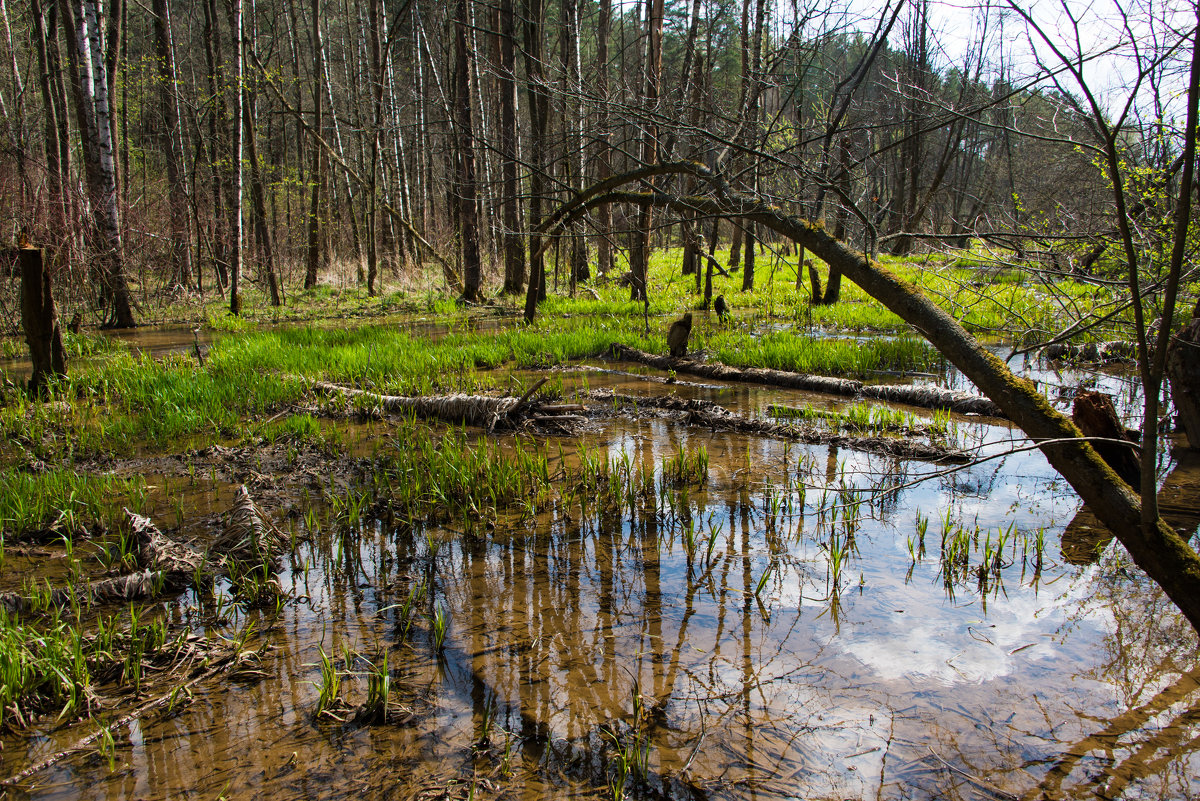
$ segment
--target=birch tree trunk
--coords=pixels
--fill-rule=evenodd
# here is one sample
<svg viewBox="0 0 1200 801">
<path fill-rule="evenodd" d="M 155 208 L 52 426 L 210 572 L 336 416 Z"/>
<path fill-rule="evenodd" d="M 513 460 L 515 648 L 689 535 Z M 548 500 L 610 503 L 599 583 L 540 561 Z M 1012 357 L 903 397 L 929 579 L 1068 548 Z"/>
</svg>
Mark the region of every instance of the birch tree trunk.
<svg viewBox="0 0 1200 801">
<path fill-rule="evenodd" d="M 101 0 L 77 0 L 74 6 L 63 0 L 64 10 L 73 17 L 75 56 L 72 60 L 76 69 L 76 99 L 81 141 L 85 158 L 85 169 L 94 223 L 98 234 L 96 262 L 102 301 L 109 306 L 106 327 L 129 328 L 136 326 L 124 271 L 120 218 L 117 197 L 116 178 L 104 43 L 100 25 L 102 14 L 98 7 Z"/>
</svg>

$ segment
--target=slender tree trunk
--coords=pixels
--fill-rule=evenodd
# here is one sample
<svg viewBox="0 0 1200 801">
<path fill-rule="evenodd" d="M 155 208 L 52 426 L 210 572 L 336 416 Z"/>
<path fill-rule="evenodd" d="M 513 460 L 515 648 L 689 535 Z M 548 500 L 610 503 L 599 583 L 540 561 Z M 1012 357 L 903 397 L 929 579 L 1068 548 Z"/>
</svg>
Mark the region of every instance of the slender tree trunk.
<svg viewBox="0 0 1200 801">
<path fill-rule="evenodd" d="M 261 252 L 262 267 L 267 279 L 271 305 L 278 307 L 282 305 L 279 278 L 275 263 L 271 232 L 268 226 L 264 183 L 262 178 L 256 127 L 257 119 L 255 94 L 251 92 L 245 97 L 243 120 L 250 172 L 251 213 L 253 218 L 255 237 Z M 251 9 L 253 14 L 253 0 L 251 0 Z"/>
<path fill-rule="evenodd" d="M 583 89 L 581 83 L 579 0 L 561 0 L 562 25 L 563 23 L 561 57 L 564 89 L 563 104 L 563 136 L 566 167 L 564 171 L 568 190 L 581 191 L 585 175 L 583 138 L 581 129 L 584 123 Z M 577 223 L 566 241 L 567 247 L 571 291 L 573 295 L 578 281 L 587 280 L 590 276 L 587 258 L 587 239 L 582 233 L 582 225 Z"/>
<path fill-rule="evenodd" d="M 161 139 L 166 165 L 171 220 L 170 225 L 169 244 L 174 280 L 184 287 L 191 286 L 191 253 L 189 245 L 187 195 L 181 168 L 182 152 L 182 128 L 180 124 L 178 90 L 170 12 L 170 0 L 153 0 L 154 24 L 161 89 L 161 102 L 163 130 Z"/>
<path fill-rule="evenodd" d="M 641 164 L 648 166 L 658 162 L 658 125 L 654 122 L 661 90 L 662 52 L 662 40 L 664 16 L 664 0 L 646 0 L 646 33 L 647 37 L 643 99 L 643 106 L 646 116 L 644 121 L 641 142 Z M 634 233 L 630 256 L 632 277 L 631 286 L 631 300 L 640 300 L 648 304 L 647 277 L 651 248 L 653 205 L 643 203 L 639 208 L 637 228 Z"/>
<path fill-rule="evenodd" d="M 609 52 L 608 46 L 612 15 L 612 0 L 600 0 L 596 39 L 596 60 L 595 89 L 599 102 L 596 119 L 596 181 L 603 181 L 612 174 L 609 123 L 609 72 L 608 68 Z M 613 259 L 611 239 L 613 224 L 611 204 L 605 203 L 596 208 L 596 223 L 599 233 L 597 240 L 597 273 L 603 277 L 612 269 Z"/>
<path fill-rule="evenodd" d="M 321 143 L 313 139 L 312 146 L 310 177 L 310 202 L 306 228 L 307 232 L 306 268 L 304 289 L 316 287 L 321 260 L 320 223 L 321 199 L 325 154 Z M 322 84 L 324 53 L 320 22 L 321 16 L 321 0 L 313 0 L 312 10 L 314 63 L 312 80 L 314 116 L 313 128 L 319 135 L 323 128 L 322 107 L 324 88 Z"/>
<path fill-rule="evenodd" d="M 232 241 L 230 249 L 230 310 L 235 315 L 240 315 L 242 307 L 240 284 L 242 262 L 243 228 L 243 188 L 244 173 L 243 169 L 245 88 L 244 62 L 243 11 L 242 0 L 232 0 L 232 11 L 231 28 L 234 48 L 235 107 L 233 117 L 233 139 L 230 153 L 232 196 L 229 206 Z"/>
<path fill-rule="evenodd" d="M 455 169 L 461 243 L 463 287 L 462 298 L 475 304 L 481 300 L 482 275 L 478 225 L 475 153 L 470 77 L 471 52 L 468 45 L 468 17 L 467 0 L 456 0 L 454 22 L 456 55 L 455 63 L 456 165 Z"/>
<path fill-rule="evenodd" d="M 500 151 L 503 186 L 502 216 L 503 220 L 504 283 L 503 290 L 504 294 L 519 294 L 525 286 L 525 258 L 523 241 L 520 235 L 520 188 L 518 176 L 517 89 L 515 70 L 515 17 L 513 0 L 499 0 L 499 40 L 500 62 L 499 86 L 500 94 Z"/>
<path fill-rule="evenodd" d="M 377 244 L 378 212 L 378 179 L 380 155 L 380 131 L 383 121 L 383 100 L 384 66 L 380 37 L 380 28 L 386 25 L 386 21 L 380 9 L 380 0 L 369 0 L 368 44 L 370 53 L 370 83 L 373 114 L 371 130 L 370 161 L 367 172 L 366 230 L 368 271 L 367 276 L 368 294 L 374 297 L 379 273 Z"/>
<path fill-rule="evenodd" d="M 95 0 L 77 0 L 75 7 L 63 0 L 64 10 L 73 16 L 76 81 L 76 96 L 87 178 L 94 220 L 99 236 L 97 261 L 103 299 L 110 305 L 107 327 L 128 328 L 136 326 L 124 271 L 120 216 L 117 201 L 116 176 L 109 105 L 109 90 L 105 66 L 103 41 Z"/>
<path fill-rule="evenodd" d="M 0 102 L 0 113 L 3 113 L 10 133 L 10 143 L 17 161 L 17 168 L 21 181 L 22 192 L 27 198 L 32 194 L 27 163 L 28 155 L 25 137 L 25 87 L 13 39 L 6 0 L 0 0 L 0 18 L 3 22 L 5 39 L 9 56 L 9 60 L 15 92 L 16 101 L 12 113 L 14 117 L 10 120 L 7 112 Z"/>
<path fill-rule="evenodd" d="M 231 200 L 231 188 L 227 185 L 228 171 L 220 166 L 229 153 L 229 116 L 222 76 L 225 67 L 220 32 L 218 4 L 216 0 L 208 0 L 203 5 L 205 15 L 204 32 L 206 62 L 210 94 L 213 98 L 213 111 L 208 115 L 209 133 L 207 148 L 212 198 L 211 221 L 211 251 L 218 288 L 223 296 L 229 283 L 229 269 L 230 263 L 228 225 L 229 218 L 228 204 Z"/>
<path fill-rule="evenodd" d="M 543 0 L 526 0 L 525 29 L 525 53 L 531 136 L 529 152 L 530 174 L 530 192 L 528 226 L 534 232 L 542 222 L 542 205 L 546 182 L 545 174 L 549 101 L 544 82 L 544 67 L 542 59 L 542 23 L 544 8 Z M 530 261 L 529 265 L 529 285 L 526 297 L 524 318 L 528 324 L 533 321 L 537 305 L 545 296 L 545 281 L 544 258 L 541 253 L 541 237 L 532 232 L 529 238 Z"/>
<path fill-rule="evenodd" d="M 755 232 L 755 226 L 753 222 L 743 222 L 744 233 L 743 238 L 744 253 L 743 264 L 743 276 L 742 291 L 752 291 L 754 284 L 757 242 Z"/>
<path fill-rule="evenodd" d="M 51 50 L 57 51 L 55 15 L 53 0 L 48 17 L 39 0 L 31 0 L 31 15 L 34 26 L 34 41 L 38 55 L 38 64 L 41 72 L 39 86 L 44 108 L 44 150 L 48 180 L 48 191 L 50 211 L 50 227 L 54 240 L 62 235 L 65 225 L 65 196 L 67 165 L 61 161 L 62 148 L 59 137 L 62 130 L 60 118 L 64 113 L 55 96 L 53 77 L 53 70 L 57 69 L 56 59 L 52 59 Z"/>
</svg>

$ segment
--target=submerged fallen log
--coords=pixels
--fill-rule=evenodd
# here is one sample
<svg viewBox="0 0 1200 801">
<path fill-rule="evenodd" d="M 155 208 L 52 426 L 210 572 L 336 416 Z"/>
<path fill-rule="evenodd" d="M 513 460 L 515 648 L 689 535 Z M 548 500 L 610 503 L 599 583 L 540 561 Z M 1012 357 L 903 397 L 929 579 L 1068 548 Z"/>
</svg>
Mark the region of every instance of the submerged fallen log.
<svg viewBox="0 0 1200 801">
<path fill-rule="evenodd" d="M 1137 353 L 1137 346 L 1135 342 L 1125 341 L 1108 341 L 1095 343 L 1087 343 L 1079 345 L 1070 343 L 1055 343 L 1042 348 L 1042 353 L 1047 359 L 1070 363 L 1079 363 L 1104 364 L 1135 361 Z"/>
<path fill-rule="evenodd" d="M 776 423 L 766 420 L 744 417 L 708 400 L 686 399 L 672 395 L 652 397 L 639 397 L 613 394 L 610 390 L 595 390 L 588 393 L 588 398 L 612 403 L 614 408 L 635 407 L 640 410 L 654 409 L 668 412 L 676 419 L 687 424 L 706 427 L 712 430 L 788 439 L 808 444 L 830 444 L 859 451 L 915 459 L 954 463 L 967 463 L 971 457 L 964 451 L 893 436 L 848 436 L 809 426 Z"/>
<path fill-rule="evenodd" d="M 43 597 L 29 596 L 19 593 L 0 593 L 0 605 L 11 612 L 28 612 L 36 608 L 58 607 L 65 608 L 77 603 L 82 606 L 94 603 L 136 600 L 154 596 L 165 591 L 176 591 L 190 585 L 195 570 L 203 563 L 203 555 L 180 543 L 174 542 L 161 533 L 148 518 L 125 510 L 135 539 L 135 551 L 140 569 L 117 576 L 94 580 L 81 585 L 56 588 Z"/>
<path fill-rule="evenodd" d="M 265 520 L 243 484 L 238 491 L 224 531 L 204 553 L 165 536 L 148 517 L 125 510 L 135 544 L 134 552 L 138 568 L 128 573 L 94 580 L 79 585 L 59 587 L 42 596 L 10 592 L 0 593 L 0 606 L 11 612 L 23 613 L 39 609 L 135 600 L 154 597 L 164 592 L 177 592 L 192 585 L 200 572 L 243 574 L 245 565 L 278 564 L 279 557 L 288 546 L 287 538 Z"/>
<path fill-rule="evenodd" d="M 431 418 L 451 423 L 462 423 L 483 428 L 488 431 L 516 429 L 526 424 L 564 428 L 584 420 L 574 413 L 578 408 L 568 404 L 554 404 L 531 401 L 533 395 L 547 379 L 540 379 L 520 398 L 510 396 L 498 397 L 458 393 L 440 396 L 394 396 L 381 394 L 325 382 L 314 382 L 313 388 L 349 397 L 366 399 L 392 413 L 411 413 L 423 418 Z"/>
<path fill-rule="evenodd" d="M 256 654 L 236 649 L 231 649 L 214 661 L 207 659 L 193 671 L 192 677 L 156 698 L 143 704 L 115 721 L 101 726 L 89 734 L 81 738 L 70 746 L 55 753 L 9 777 L 0 780 L 0 787 L 10 787 L 19 785 L 31 777 L 75 754 L 93 751 L 91 745 L 98 740 L 140 719 L 150 712 L 170 705 L 193 687 L 239 664 L 246 659 L 246 654 Z"/>
<path fill-rule="evenodd" d="M 989 399 L 970 393 L 927 386 L 901 385 L 874 385 L 855 380 L 813 375 L 763 368 L 736 368 L 725 365 L 700 362 L 691 359 L 660 356 L 617 344 L 612 347 L 613 358 L 641 363 L 660 369 L 723 381 L 753 383 L 852 397 L 858 396 L 928 408 L 942 409 L 962 414 L 973 414 L 996 417 L 1005 417 L 1000 409 Z"/>
<path fill-rule="evenodd" d="M 238 490 L 224 530 L 210 546 L 204 559 L 216 568 L 230 561 L 277 566 L 280 557 L 287 549 L 289 544 L 286 536 L 267 521 L 251 497 L 245 485 L 241 485 Z"/>
</svg>

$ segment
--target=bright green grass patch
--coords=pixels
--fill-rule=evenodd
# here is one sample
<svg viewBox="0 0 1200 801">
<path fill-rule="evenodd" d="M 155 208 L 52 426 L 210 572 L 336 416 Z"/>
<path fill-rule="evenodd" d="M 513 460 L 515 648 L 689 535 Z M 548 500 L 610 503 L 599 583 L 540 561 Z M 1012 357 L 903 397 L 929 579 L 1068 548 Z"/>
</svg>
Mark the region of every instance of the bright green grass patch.
<svg viewBox="0 0 1200 801">
<path fill-rule="evenodd" d="M 826 424 L 835 429 L 867 434 L 896 433 L 904 435 L 923 434 L 933 436 L 943 436 L 951 432 L 952 422 L 947 412 L 936 411 L 929 417 L 918 417 L 909 412 L 883 405 L 868 403 L 856 403 L 839 410 L 814 407 L 810 405 L 797 407 L 772 405 L 769 410 L 772 416 L 808 422 L 818 422 Z"/>
<path fill-rule="evenodd" d="M 12 537 L 18 537 L 41 532 L 53 532 L 72 536 L 87 529 L 92 523 L 111 529 L 122 519 L 125 506 L 138 513 L 142 509 L 145 496 L 145 484 L 140 477 L 131 479 L 81 474 L 65 469 L 53 469 L 38 474 L 0 468 L 0 534 Z"/>
<path fill-rule="evenodd" d="M 440 436 L 410 420 L 401 425 L 393 439 L 397 447 L 375 461 L 370 477 L 371 490 L 377 498 L 382 498 L 394 513 L 409 517 L 432 518 L 470 514 L 477 518 L 482 511 L 500 509 L 516 503 L 534 503 L 552 487 L 545 449 L 537 446 L 527 448 L 519 441 L 510 449 L 490 440 L 471 441 L 462 430 L 454 429 Z"/>
<path fill-rule="evenodd" d="M 741 333 L 724 334 L 714 339 L 717 358 L 723 363 L 738 367 L 758 367 L 814 374 L 865 376 L 877 371 L 931 371 L 943 367 L 943 359 L 927 342 L 912 337 L 876 338 L 863 340 L 813 339 L 780 332 L 755 338 Z"/>
<path fill-rule="evenodd" d="M 1004 338 L 1044 337 L 1061 332 L 1065 321 L 1089 314 L 1103 315 L 1113 310 L 1118 295 L 1111 288 L 1061 275 L 1048 275 L 1018 268 L 973 253 L 955 257 L 933 253 L 902 257 L 880 256 L 882 265 L 918 288 L 970 330 Z M 767 252 L 758 254 L 754 292 L 741 292 L 742 274 L 714 275 L 713 296 L 722 295 L 736 314 L 755 311 L 773 318 L 790 319 L 804 324 L 850 331 L 904 332 L 910 327 L 847 279 L 842 282 L 839 303 L 827 306 L 812 306 L 806 274 L 796 283 L 796 255 L 782 255 Z M 657 250 L 650 266 L 651 315 L 675 314 L 702 305 L 692 276 L 679 275 L 680 249 Z M 538 308 L 552 314 L 617 314 L 632 317 L 642 315 L 642 304 L 628 302 L 629 290 L 612 283 L 588 285 L 600 300 L 581 290 L 576 299 L 557 298 Z M 1126 338 L 1130 314 L 1119 315 L 1113 323 L 1085 334 L 1081 339 Z M 823 284 L 828 279 L 828 267 L 816 261 Z M 719 262 L 727 263 L 728 250 L 717 252 Z"/>
<path fill-rule="evenodd" d="M 177 354 L 158 361 L 123 350 L 75 370 L 53 386 L 54 403 L 43 403 L 12 392 L 0 408 L 0 430 L 11 444 L 8 459 L 24 454 L 48 461 L 68 461 L 74 456 L 104 452 L 121 454 L 178 445 L 192 438 L 282 437 L 308 439 L 314 433 L 301 422 L 284 422 L 296 430 L 265 429 L 252 423 L 286 406 L 310 399 L 312 381 L 328 381 L 396 395 L 423 395 L 510 389 L 504 376 L 487 372 L 500 367 L 539 368 L 606 354 L 616 342 L 651 352 L 666 352 L 665 332 L 674 314 L 652 320 L 648 336 L 642 316 L 603 315 L 539 319 L 538 324 L 484 332 L 455 330 L 430 340 L 384 325 L 344 328 L 296 327 L 218 336 L 202 368 L 191 356 Z M 931 348 L 910 337 L 852 342 L 777 332 L 755 338 L 740 321 L 737 331 L 716 325 L 715 318 L 696 317 L 690 351 L 704 350 L 727 364 L 837 375 L 866 375 L 875 370 L 926 371 L 941 364 Z"/>
<path fill-rule="evenodd" d="M 5 716 L 14 706 L 27 712 L 48 709 L 59 710 L 60 715 L 68 715 L 81 707 L 85 691 L 91 680 L 86 653 L 88 649 L 80 632 L 61 620 L 55 620 L 49 625 L 35 628 L 18 620 L 0 607 L 0 726 L 5 724 Z"/>
<path fill-rule="evenodd" d="M 296 443 L 305 442 L 320 442 L 323 438 L 323 431 L 320 421 L 311 415 L 306 414 L 290 415 L 280 421 L 272 422 L 263 425 L 257 430 L 266 442 L 271 443 L 282 441 L 287 441 Z"/>
</svg>

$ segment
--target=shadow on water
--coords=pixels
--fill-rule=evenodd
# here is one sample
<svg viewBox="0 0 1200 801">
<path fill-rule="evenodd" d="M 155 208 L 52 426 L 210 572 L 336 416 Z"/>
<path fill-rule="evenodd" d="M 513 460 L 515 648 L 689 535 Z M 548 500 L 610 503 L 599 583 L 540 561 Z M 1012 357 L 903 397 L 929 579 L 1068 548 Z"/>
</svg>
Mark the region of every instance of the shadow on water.
<svg viewBox="0 0 1200 801">
<path fill-rule="evenodd" d="M 266 647 L 261 674 L 198 686 L 192 704 L 117 731 L 115 768 L 90 751 L 39 776 L 28 797 L 114 799 L 199 797 L 366 798 L 570 797 L 699 798 L 1188 798 L 1200 793 L 1200 693 L 1194 633 L 1116 547 L 1089 549 L 1090 559 L 1059 558 L 1055 539 L 1077 519 L 1078 501 L 1037 452 L 1007 453 L 1026 441 L 1009 427 L 958 419 L 955 437 L 995 459 L 958 470 L 837 448 L 726 434 L 633 414 L 601 424 L 579 441 L 546 444 L 549 487 L 513 507 L 489 508 L 434 525 L 377 511 L 346 515 L 343 499 L 309 510 L 297 496 L 283 503 L 284 519 L 308 532 L 279 578 L 294 599 L 277 614 L 240 610 L 236 625 L 254 623 Z M 385 654 L 392 699 L 386 723 L 356 723 L 352 711 L 317 718 L 323 655 L 341 671 L 346 711 L 362 703 Z M 0 760 L 6 774 L 72 743 L 79 733 L 49 725 L 29 736 L 5 735 Z M 747 412 L 801 400 L 799 392 L 683 385 L 675 390 Z M 1181 456 L 1166 483 L 1180 509 L 1194 508 L 1197 463 Z M 197 625 L 203 600 L 190 594 L 159 609 L 178 626 Z M 628 393 L 663 391 L 631 376 L 589 373 L 581 380 Z M 705 453 L 704 474 L 676 475 L 673 458 Z M 582 465 L 603 463 L 607 483 L 575 481 Z M 218 486 L 209 499 L 184 499 L 201 516 L 227 490 Z M 381 455 L 409 444 L 379 440 Z M 156 519 L 182 506 L 166 498 Z"/>
</svg>

